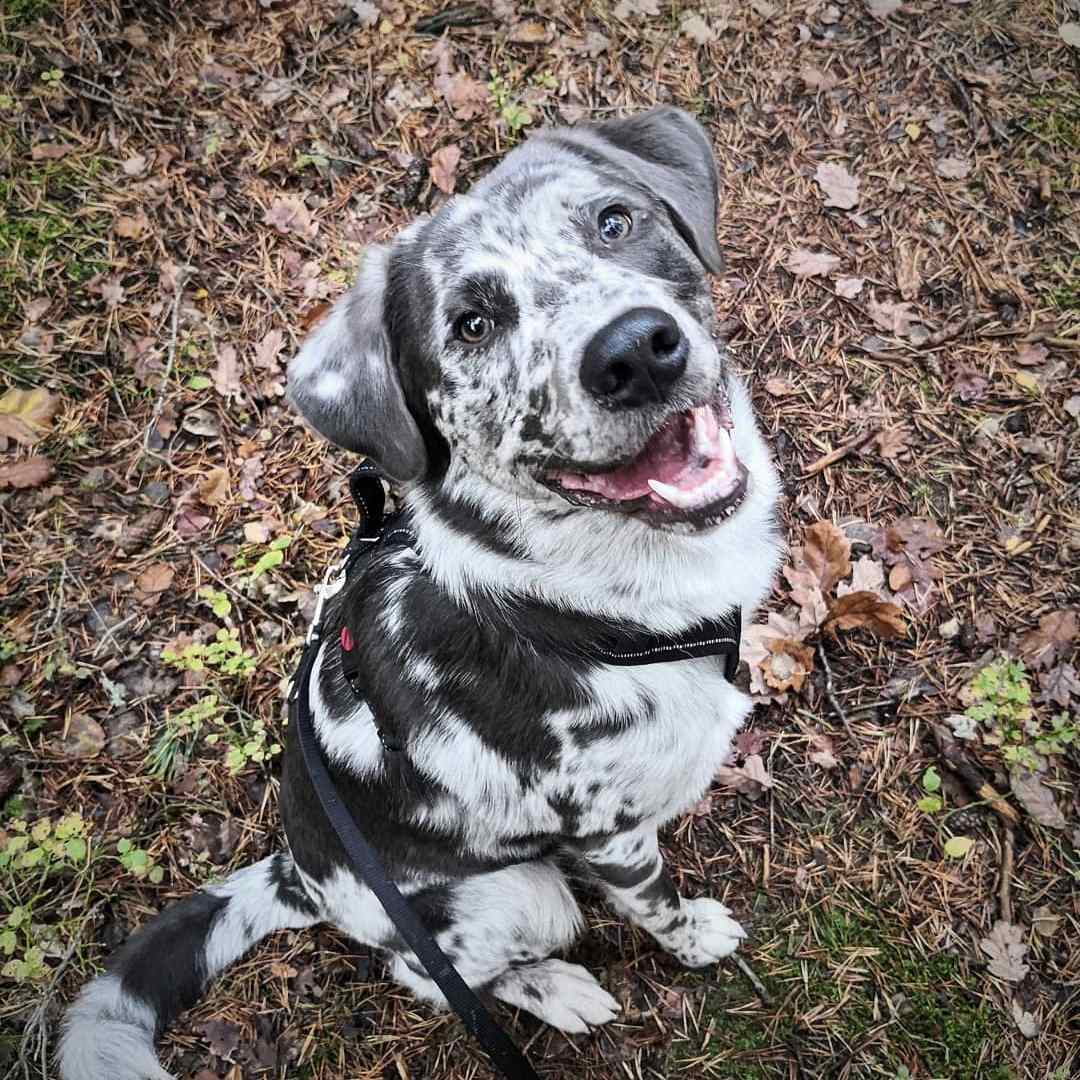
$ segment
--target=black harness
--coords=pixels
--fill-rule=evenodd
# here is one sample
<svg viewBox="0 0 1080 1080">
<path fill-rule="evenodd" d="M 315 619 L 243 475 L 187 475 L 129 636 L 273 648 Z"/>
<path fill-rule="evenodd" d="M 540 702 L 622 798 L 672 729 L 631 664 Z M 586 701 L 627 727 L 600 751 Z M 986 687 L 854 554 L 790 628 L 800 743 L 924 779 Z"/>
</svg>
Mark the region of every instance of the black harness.
<svg viewBox="0 0 1080 1080">
<path fill-rule="evenodd" d="M 344 805 L 328 771 L 314 729 L 309 697 L 311 671 L 321 646 L 324 605 L 353 576 L 360 561 L 387 544 L 413 545 L 413 532 L 401 525 L 399 514 L 385 519 L 385 492 L 376 468 L 366 460 L 349 477 L 349 487 L 361 516 L 340 563 L 331 567 L 318 590 L 316 609 L 289 697 L 289 713 L 306 767 L 319 800 L 357 875 L 375 894 L 395 926 L 466 1027 L 486 1052 L 494 1069 L 508 1080 L 539 1080 L 528 1061 L 471 990 L 387 874 L 378 853 L 371 846 Z M 672 638 L 641 630 L 610 628 L 576 653 L 584 660 L 619 666 L 653 664 L 723 654 L 726 679 L 733 681 L 738 664 L 742 612 L 737 607 L 718 620 L 704 620 L 691 630 Z M 363 700 L 358 650 L 347 627 L 343 627 L 338 642 L 342 670 L 353 692 Z M 392 754 L 402 751 L 374 718 L 383 747 Z"/>
</svg>

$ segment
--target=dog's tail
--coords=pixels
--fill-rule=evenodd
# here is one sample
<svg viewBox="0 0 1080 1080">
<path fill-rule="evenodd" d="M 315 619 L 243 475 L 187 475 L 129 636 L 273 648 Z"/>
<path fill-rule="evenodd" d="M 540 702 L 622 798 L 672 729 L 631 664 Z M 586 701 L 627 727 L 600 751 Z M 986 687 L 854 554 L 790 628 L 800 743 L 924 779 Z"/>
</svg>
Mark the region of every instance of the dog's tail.
<svg viewBox="0 0 1080 1080">
<path fill-rule="evenodd" d="M 170 1076 L 158 1063 L 153 1043 L 176 1015 L 197 1000 L 210 980 L 262 938 L 279 929 L 307 927 L 320 920 L 320 909 L 305 890 L 289 854 L 278 853 L 172 905 L 133 935 L 109 964 L 108 971 L 85 986 L 65 1017 L 58 1055 L 62 1080 L 170 1080 Z"/>
</svg>

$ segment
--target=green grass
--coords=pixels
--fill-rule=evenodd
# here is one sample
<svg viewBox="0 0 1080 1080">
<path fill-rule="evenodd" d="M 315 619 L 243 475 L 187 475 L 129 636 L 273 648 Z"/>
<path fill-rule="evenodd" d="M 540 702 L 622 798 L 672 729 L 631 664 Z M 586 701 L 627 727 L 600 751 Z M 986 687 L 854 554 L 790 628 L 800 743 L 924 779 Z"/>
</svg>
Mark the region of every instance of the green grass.
<svg viewBox="0 0 1080 1080">
<path fill-rule="evenodd" d="M 90 157 L 71 164 L 61 161 L 20 169 L 18 164 L 10 175 L 0 180 L 0 322 L 18 313 L 21 307 L 18 289 L 36 293 L 44 292 L 58 274 L 69 284 L 81 284 L 104 269 L 103 236 L 109 224 L 103 215 L 87 216 L 74 214 L 87 190 L 104 167 L 101 158 Z"/>
<path fill-rule="evenodd" d="M 1010 1080 L 1013 1074 L 993 1052 L 1001 1043 L 1004 1017 L 977 996 L 978 984 L 961 959 L 940 952 L 925 956 L 896 938 L 899 929 L 875 913 L 854 913 L 823 907 L 782 921 L 784 928 L 755 926 L 767 963 L 755 963 L 774 1003 L 764 1010 L 741 978 L 708 987 L 701 1028 L 712 1031 L 705 1045 L 674 1042 L 669 1059 L 672 1073 L 744 1080 L 772 1080 L 786 1075 L 796 1047 L 809 1075 L 834 1075 L 848 1065 L 853 1076 L 894 1078 L 903 1065 L 915 1074 L 946 1080 Z M 811 941 L 788 950 L 776 946 L 803 941 L 809 928 Z"/>
</svg>

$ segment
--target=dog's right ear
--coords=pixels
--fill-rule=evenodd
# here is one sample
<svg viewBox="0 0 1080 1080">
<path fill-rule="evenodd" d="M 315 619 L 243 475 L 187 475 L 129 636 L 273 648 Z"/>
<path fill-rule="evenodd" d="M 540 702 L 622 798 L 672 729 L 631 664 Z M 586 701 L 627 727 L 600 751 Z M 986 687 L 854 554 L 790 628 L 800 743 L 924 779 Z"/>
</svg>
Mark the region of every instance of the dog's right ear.
<svg viewBox="0 0 1080 1080">
<path fill-rule="evenodd" d="M 407 406 L 385 326 L 384 305 L 390 251 L 388 247 L 369 247 L 364 251 L 357 281 L 313 330 L 288 368 L 288 398 L 299 412 L 321 435 L 343 448 L 365 454 L 390 478 L 400 482 L 415 480 L 427 471 L 427 458 L 423 438 Z"/>
</svg>

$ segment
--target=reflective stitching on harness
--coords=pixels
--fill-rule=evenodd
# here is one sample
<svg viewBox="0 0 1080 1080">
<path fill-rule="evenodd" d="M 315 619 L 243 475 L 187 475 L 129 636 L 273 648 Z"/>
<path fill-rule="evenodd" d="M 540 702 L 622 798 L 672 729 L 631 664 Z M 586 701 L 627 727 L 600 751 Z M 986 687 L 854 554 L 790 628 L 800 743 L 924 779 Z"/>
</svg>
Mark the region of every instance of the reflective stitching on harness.
<svg viewBox="0 0 1080 1080">
<path fill-rule="evenodd" d="M 678 651 L 702 646 L 725 643 L 734 646 L 739 644 L 735 639 L 728 637 L 718 637 L 704 640 L 657 646 L 647 649 L 622 653 L 612 652 L 598 645 L 593 646 L 595 651 L 616 659 L 623 659 L 671 651 Z"/>
</svg>

